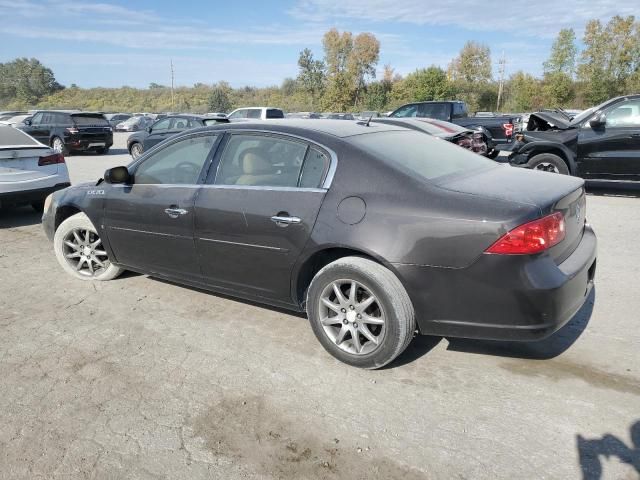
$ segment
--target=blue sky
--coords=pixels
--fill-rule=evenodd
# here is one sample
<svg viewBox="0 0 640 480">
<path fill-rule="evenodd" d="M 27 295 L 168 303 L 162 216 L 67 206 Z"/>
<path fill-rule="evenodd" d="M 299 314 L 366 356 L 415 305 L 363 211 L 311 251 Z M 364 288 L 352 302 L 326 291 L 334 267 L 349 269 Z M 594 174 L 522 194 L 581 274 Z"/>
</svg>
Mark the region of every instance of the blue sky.
<svg viewBox="0 0 640 480">
<path fill-rule="evenodd" d="M 33 0 L 0 0 L 0 63 L 19 57 L 36 57 L 53 70 L 59 82 L 66 85 L 75 83 L 82 87 L 147 86 L 152 82 L 170 84 L 170 59 L 174 62 L 176 85 L 192 85 L 197 82 L 210 83 L 225 80 L 237 87 L 247 85 L 262 86 L 279 84 L 284 77 L 296 77 L 298 52 L 310 47 L 318 57 L 322 56 L 321 38 L 324 32 L 332 27 L 357 33 L 364 31 L 373 32 L 381 42 L 379 70 L 388 63 L 401 75 L 433 64 L 445 67 L 467 40 L 481 41 L 491 47 L 495 66 L 504 49 L 507 59 L 506 74 L 522 69 L 538 75 L 558 29 L 572 26 L 580 37 L 585 24 L 592 17 L 606 21 L 613 15 L 640 15 L 640 2 L 612 0 L 516 1 L 486 0 L 481 3 L 474 0 L 439 1 L 415 0 L 207 0 L 195 1 L 139 0 L 133 1 Z"/>
</svg>

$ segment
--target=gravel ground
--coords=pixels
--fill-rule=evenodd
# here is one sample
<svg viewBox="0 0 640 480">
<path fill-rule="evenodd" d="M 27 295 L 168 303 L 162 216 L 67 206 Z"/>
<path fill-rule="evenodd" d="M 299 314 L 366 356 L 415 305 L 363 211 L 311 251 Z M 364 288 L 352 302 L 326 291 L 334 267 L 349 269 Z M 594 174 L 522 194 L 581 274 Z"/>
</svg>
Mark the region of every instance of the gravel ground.
<svg viewBox="0 0 640 480">
<path fill-rule="evenodd" d="M 132 274 L 110 282 L 91 284 L 64 275 L 40 226 L 38 216 L 27 207 L 0 212 L 0 478 L 270 479 L 275 478 L 529 479 L 634 479 L 640 473 L 640 297 L 637 284 L 640 277 L 640 199 L 626 191 L 612 197 L 599 191 L 588 196 L 587 214 L 599 237 L 597 285 L 587 304 L 565 328 L 546 341 L 533 344 L 496 343 L 424 337 L 416 338 L 406 352 L 387 369 L 363 372 L 334 361 L 317 343 L 304 317 Z M 118 133 L 116 146 L 108 156 L 72 156 L 67 160 L 73 182 L 98 178 L 107 167 L 128 163 L 123 136 Z"/>
</svg>

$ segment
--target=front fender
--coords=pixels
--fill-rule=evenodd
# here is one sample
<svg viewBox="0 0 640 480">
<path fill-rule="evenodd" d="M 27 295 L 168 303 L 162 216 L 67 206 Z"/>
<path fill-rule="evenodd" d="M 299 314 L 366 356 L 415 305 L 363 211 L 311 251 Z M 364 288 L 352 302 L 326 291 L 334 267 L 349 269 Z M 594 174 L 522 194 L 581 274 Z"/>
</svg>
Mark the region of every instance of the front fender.
<svg viewBox="0 0 640 480">
<path fill-rule="evenodd" d="M 535 141 L 523 144 L 517 151 L 513 149 L 513 153 L 510 159 L 510 163 L 517 165 L 521 165 L 527 163 L 530 158 L 540 153 L 555 153 L 562 157 L 568 162 L 570 173 L 575 174 L 577 168 L 576 165 L 576 156 L 574 152 L 566 146 L 560 143 L 548 141 Z"/>
</svg>

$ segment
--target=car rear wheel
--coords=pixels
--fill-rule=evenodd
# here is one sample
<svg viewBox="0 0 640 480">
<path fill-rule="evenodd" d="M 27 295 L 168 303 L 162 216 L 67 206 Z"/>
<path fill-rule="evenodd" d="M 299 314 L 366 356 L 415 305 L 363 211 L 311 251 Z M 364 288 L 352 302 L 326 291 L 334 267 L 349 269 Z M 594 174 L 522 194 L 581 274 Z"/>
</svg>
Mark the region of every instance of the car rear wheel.
<svg viewBox="0 0 640 480">
<path fill-rule="evenodd" d="M 308 289 L 306 306 L 309 319 L 315 335 L 326 350 L 337 359 L 352 366 L 370 369 L 380 368 L 392 361 L 408 346 L 415 332 L 415 314 L 410 298 L 399 280 L 390 270 L 371 260 L 359 257 L 345 257 L 330 263 L 317 273 Z"/>
<path fill-rule="evenodd" d="M 58 137 L 53 137 L 53 138 L 51 142 L 51 146 L 56 153 L 61 153 L 66 156 L 69 152 L 63 141 Z"/>
<path fill-rule="evenodd" d="M 534 156 L 529 160 L 525 166 L 534 170 L 567 175 L 569 174 L 569 169 L 565 161 L 560 157 L 554 154 L 548 153 L 542 153 Z"/>
<path fill-rule="evenodd" d="M 60 224 L 54 235 L 54 250 L 58 261 L 65 271 L 75 277 L 82 280 L 93 280 L 104 281 L 113 279 L 122 273 L 122 269 L 114 265 L 110 262 L 101 240 L 89 218 L 83 213 L 79 213 L 68 218 Z"/>
<path fill-rule="evenodd" d="M 500 152 L 499 150 L 493 149 L 486 153 L 486 155 L 487 157 L 493 159 L 497 158 Z"/>
<path fill-rule="evenodd" d="M 136 159 L 141 156 L 143 152 L 143 148 L 141 144 L 137 142 L 133 144 L 132 144 L 130 148 L 130 152 L 133 159 Z"/>
<path fill-rule="evenodd" d="M 109 148 L 102 148 L 97 150 L 97 153 L 101 155 L 105 155 L 108 154 L 109 150 Z"/>
</svg>

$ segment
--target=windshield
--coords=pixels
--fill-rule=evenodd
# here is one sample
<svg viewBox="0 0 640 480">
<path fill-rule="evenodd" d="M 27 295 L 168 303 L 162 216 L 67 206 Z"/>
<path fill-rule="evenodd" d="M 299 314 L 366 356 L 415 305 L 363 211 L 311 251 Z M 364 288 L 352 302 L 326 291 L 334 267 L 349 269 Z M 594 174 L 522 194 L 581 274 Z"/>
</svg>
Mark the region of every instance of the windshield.
<svg viewBox="0 0 640 480">
<path fill-rule="evenodd" d="M 107 120 L 101 115 L 74 115 L 72 117 L 75 124 L 79 126 L 108 126 L 109 124 Z"/>
<path fill-rule="evenodd" d="M 592 107 L 582 112 L 571 120 L 570 124 L 575 125 L 582 122 L 583 121 L 588 117 L 596 110 L 600 108 L 604 103 L 596 107 Z"/>
<path fill-rule="evenodd" d="M 379 133 L 359 135 L 351 137 L 352 143 L 372 155 L 413 177 L 417 176 L 427 180 L 431 180 L 453 174 L 467 172 L 480 169 L 488 169 L 497 167 L 495 162 L 478 155 L 449 142 L 415 131 L 388 131 Z"/>
</svg>

